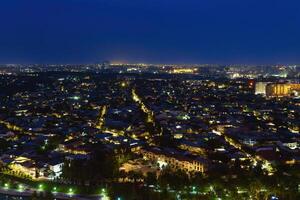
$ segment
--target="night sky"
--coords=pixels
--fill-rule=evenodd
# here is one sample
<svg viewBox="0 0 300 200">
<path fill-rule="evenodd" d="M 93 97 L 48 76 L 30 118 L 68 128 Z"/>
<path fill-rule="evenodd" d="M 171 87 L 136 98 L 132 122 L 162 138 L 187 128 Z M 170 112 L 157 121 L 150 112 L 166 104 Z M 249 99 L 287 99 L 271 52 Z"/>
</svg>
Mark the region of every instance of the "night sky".
<svg viewBox="0 0 300 200">
<path fill-rule="evenodd" d="M 113 62 L 146 63 L 210 63 L 227 64 L 231 63 L 256 64 L 289 64 L 300 63 L 300 0 L 295 0 L 0 0 L 0 63 L 94 63 L 98 61 L 109 60 Z"/>
</svg>

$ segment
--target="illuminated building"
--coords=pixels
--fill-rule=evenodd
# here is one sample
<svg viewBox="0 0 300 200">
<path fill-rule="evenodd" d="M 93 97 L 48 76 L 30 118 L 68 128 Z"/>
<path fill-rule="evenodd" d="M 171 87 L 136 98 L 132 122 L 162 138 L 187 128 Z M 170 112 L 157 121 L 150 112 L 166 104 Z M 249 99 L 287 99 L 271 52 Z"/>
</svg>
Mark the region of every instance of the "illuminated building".
<svg viewBox="0 0 300 200">
<path fill-rule="evenodd" d="M 252 79 L 248 80 L 249 89 L 250 88 L 254 88 L 255 82 L 253 79 Z"/>
<path fill-rule="evenodd" d="M 257 82 L 255 85 L 255 95 L 266 95 L 266 87 L 268 83 L 269 82 Z"/>
<path fill-rule="evenodd" d="M 300 83 L 296 84 L 290 84 L 291 88 L 290 91 L 293 96 L 300 96 Z"/>
<path fill-rule="evenodd" d="M 199 172 L 204 173 L 206 169 L 205 165 L 205 161 L 199 158 L 193 159 L 187 158 L 182 156 L 170 154 L 165 152 L 163 152 L 157 149 L 152 149 L 150 150 L 142 150 L 143 157 L 146 159 L 151 160 L 157 162 L 160 167 L 165 167 L 167 166 L 175 170 L 183 170 L 187 172 Z"/>
<path fill-rule="evenodd" d="M 62 173 L 62 168 L 64 163 L 63 161 L 53 160 L 49 163 L 49 169 L 52 173 L 51 172 L 51 176 L 52 174 L 51 179 L 59 177 Z"/>
<path fill-rule="evenodd" d="M 267 84 L 266 89 L 266 96 L 269 97 L 283 97 L 294 96 L 298 96 L 299 94 L 300 88 L 300 84 L 296 84 L 282 83 L 277 83 L 273 84 L 273 83 L 271 84 Z"/>
<path fill-rule="evenodd" d="M 9 165 L 9 168 L 13 171 L 17 172 L 21 172 L 21 173 L 30 177 L 34 179 L 36 176 L 37 169 L 34 161 L 28 158 L 19 156 L 21 157 L 19 157 L 15 158 L 13 162 Z"/>
<path fill-rule="evenodd" d="M 197 72 L 197 68 L 174 68 L 176 69 L 172 69 L 169 73 L 174 74 L 192 74 Z"/>
<path fill-rule="evenodd" d="M 107 60 L 103 61 L 102 63 L 96 63 L 96 65 L 95 65 L 97 70 L 105 70 L 109 69 L 111 65 L 110 61 L 105 61 Z"/>
</svg>

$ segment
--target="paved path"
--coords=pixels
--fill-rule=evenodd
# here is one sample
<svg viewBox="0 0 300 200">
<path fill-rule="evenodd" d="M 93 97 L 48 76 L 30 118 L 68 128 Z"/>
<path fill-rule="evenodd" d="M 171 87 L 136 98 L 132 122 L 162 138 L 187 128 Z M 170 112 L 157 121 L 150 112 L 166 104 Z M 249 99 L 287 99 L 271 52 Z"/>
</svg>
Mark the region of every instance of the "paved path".
<svg viewBox="0 0 300 200">
<path fill-rule="evenodd" d="M 8 189 L 0 188 L 0 193 L 3 194 L 15 196 L 22 196 L 26 197 L 30 196 L 35 192 L 39 193 L 41 191 L 28 189 L 21 191 L 20 191 L 12 189 Z M 55 198 L 63 200 L 93 200 L 101 198 L 99 197 L 101 196 L 95 197 L 82 197 L 79 195 L 70 195 L 63 193 L 51 193 L 53 194 Z"/>
</svg>

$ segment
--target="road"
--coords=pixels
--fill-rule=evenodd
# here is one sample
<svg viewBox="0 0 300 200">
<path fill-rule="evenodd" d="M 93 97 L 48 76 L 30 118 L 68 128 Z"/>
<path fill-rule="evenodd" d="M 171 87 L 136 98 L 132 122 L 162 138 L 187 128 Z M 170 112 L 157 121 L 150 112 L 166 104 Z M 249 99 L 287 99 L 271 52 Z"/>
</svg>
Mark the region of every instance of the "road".
<svg viewBox="0 0 300 200">
<path fill-rule="evenodd" d="M 154 123 L 154 116 L 152 111 L 146 107 L 144 103 L 143 103 L 141 99 L 137 94 L 135 89 L 132 89 L 132 97 L 135 102 L 138 103 L 141 108 L 143 112 L 147 114 L 147 122 L 152 123 Z"/>
<path fill-rule="evenodd" d="M 99 113 L 99 115 L 97 119 L 97 121 L 96 128 L 102 130 L 103 128 L 104 123 L 105 119 L 104 117 L 107 112 L 107 105 L 103 105 L 105 106 L 101 106 Z"/>
<path fill-rule="evenodd" d="M 237 142 L 233 139 L 226 135 L 225 133 L 217 131 L 212 131 L 216 134 L 224 137 L 225 141 L 230 145 L 239 150 L 247 156 L 251 161 L 254 166 L 259 162 L 262 162 L 263 164 L 263 169 L 264 169 L 270 174 L 271 174 L 275 171 L 274 170 L 271 164 L 268 160 L 266 160 L 261 157 L 253 155 L 250 154 L 243 149 L 241 144 Z"/>
<path fill-rule="evenodd" d="M 35 191 L 37 194 L 43 192 L 38 190 L 28 188 L 22 191 L 14 189 L 0 188 L 0 193 L 3 194 L 9 195 L 16 196 L 30 197 Z M 55 198 L 63 200 L 99 200 L 100 197 L 100 200 L 101 200 L 101 197 L 99 196 L 84 197 L 80 195 L 72 195 L 64 193 L 57 192 L 53 193 L 55 192 L 51 193 L 53 194 Z"/>
</svg>

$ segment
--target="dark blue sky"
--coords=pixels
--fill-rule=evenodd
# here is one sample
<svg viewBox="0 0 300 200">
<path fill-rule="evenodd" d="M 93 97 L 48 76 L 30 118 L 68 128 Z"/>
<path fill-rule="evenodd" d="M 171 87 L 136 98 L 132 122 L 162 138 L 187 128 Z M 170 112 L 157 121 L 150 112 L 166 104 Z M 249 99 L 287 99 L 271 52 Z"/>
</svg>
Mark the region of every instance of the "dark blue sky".
<svg viewBox="0 0 300 200">
<path fill-rule="evenodd" d="M 300 63 L 300 0 L 295 0 L 0 0 L 0 63 L 91 63 L 104 60 L 133 62 L 162 63 L 243 63 L 247 64 L 274 63 Z"/>
</svg>

